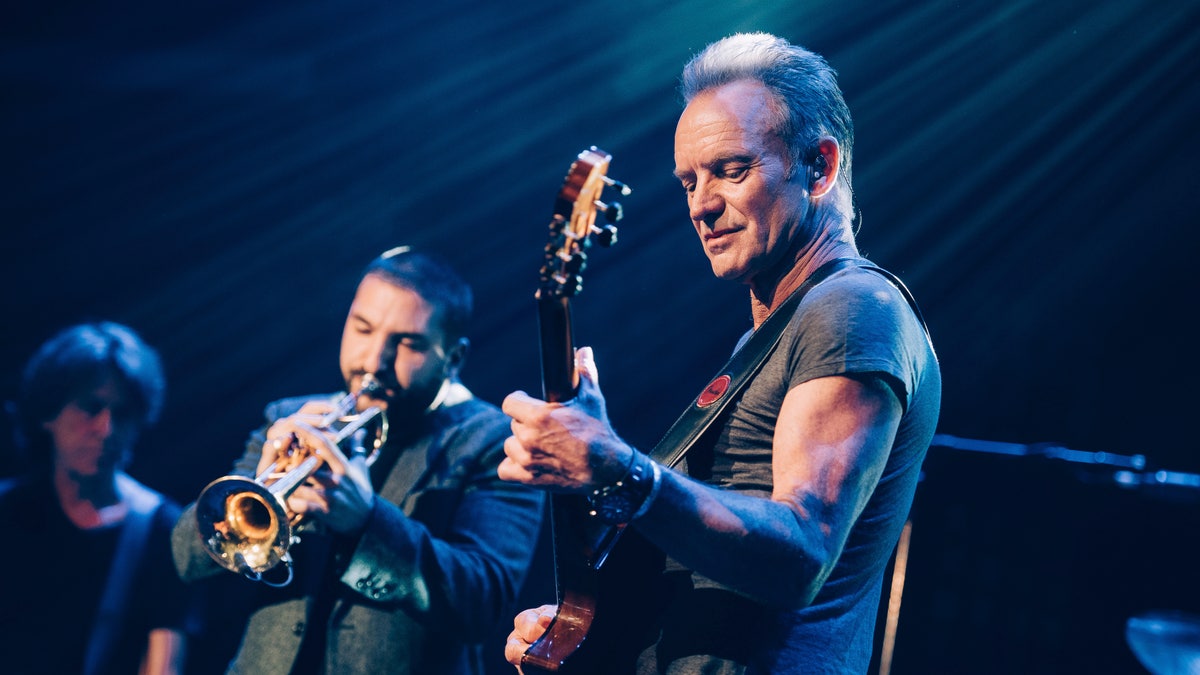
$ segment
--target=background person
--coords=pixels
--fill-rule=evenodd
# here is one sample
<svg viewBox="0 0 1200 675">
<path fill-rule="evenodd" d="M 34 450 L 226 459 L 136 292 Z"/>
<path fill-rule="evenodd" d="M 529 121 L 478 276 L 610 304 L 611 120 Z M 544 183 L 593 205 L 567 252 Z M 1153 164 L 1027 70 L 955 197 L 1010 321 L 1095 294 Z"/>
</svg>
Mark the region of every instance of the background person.
<svg viewBox="0 0 1200 675">
<path fill-rule="evenodd" d="M 188 590 L 175 575 L 168 539 L 181 507 L 124 473 L 140 434 L 157 419 L 164 401 L 165 379 L 158 354 L 130 328 L 110 321 L 70 326 L 42 344 L 26 365 L 15 410 L 16 443 L 31 464 L 27 473 L 0 482 L 0 526 L 11 546 L 0 559 L 0 648 L 5 673 L 178 673 L 184 664 L 187 636 L 197 630 L 197 609 Z"/>
</svg>

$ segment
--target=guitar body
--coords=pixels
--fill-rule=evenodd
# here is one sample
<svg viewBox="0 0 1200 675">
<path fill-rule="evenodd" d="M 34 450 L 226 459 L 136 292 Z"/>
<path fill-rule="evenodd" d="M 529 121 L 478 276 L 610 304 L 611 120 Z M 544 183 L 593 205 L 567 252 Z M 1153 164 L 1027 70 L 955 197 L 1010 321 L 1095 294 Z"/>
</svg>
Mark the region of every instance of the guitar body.
<svg viewBox="0 0 1200 675">
<path fill-rule="evenodd" d="M 655 639 L 659 600 L 657 586 L 663 562 L 663 555 L 634 531 L 626 532 L 617 539 L 601 567 L 592 567 L 584 557 L 577 554 L 588 545 L 577 536 L 574 528 L 582 526 L 587 532 L 587 502 L 574 495 L 552 495 L 551 501 L 558 607 L 554 620 L 546 633 L 527 650 L 522 663 L 524 675 L 609 675 L 633 672 L 638 654 Z"/>
</svg>

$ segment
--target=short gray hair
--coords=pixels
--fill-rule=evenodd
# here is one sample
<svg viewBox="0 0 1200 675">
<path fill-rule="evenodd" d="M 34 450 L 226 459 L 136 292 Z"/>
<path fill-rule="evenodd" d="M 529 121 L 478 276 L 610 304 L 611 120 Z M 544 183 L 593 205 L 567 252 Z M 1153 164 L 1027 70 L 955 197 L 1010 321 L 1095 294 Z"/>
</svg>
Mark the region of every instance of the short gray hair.
<svg viewBox="0 0 1200 675">
<path fill-rule="evenodd" d="M 833 70 L 822 56 L 773 35 L 759 32 L 734 34 L 709 45 L 687 63 L 682 72 L 680 90 L 685 104 L 701 92 L 739 80 L 752 79 L 761 82 L 775 97 L 777 118 L 772 126 L 786 144 L 792 159 L 792 172 L 801 166 L 812 164 L 818 140 L 825 135 L 834 138 L 840 146 L 840 178 L 850 185 L 853 138 L 853 122 Z"/>
</svg>

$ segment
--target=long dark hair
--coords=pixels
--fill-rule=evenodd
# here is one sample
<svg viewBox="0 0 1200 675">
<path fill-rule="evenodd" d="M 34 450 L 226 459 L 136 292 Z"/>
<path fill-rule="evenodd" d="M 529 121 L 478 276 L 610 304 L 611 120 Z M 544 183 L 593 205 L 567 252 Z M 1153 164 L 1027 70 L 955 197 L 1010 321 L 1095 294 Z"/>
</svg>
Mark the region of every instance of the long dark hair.
<svg viewBox="0 0 1200 675">
<path fill-rule="evenodd" d="M 25 366 L 18 400 L 13 408 L 15 445 L 32 468 L 46 468 L 53 462 L 49 436 L 42 424 L 52 419 L 69 403 L 89 388 L 96 386 L 107 377 L 114 377 L 125 391 L 131 420 L 142 429 L 156 422 L 162 409 L 165 393 L 165 378 L 159 354 L 130 327 L 108 321 L 75 325 L 64 329 L 42 344 Z"/>
</svg>

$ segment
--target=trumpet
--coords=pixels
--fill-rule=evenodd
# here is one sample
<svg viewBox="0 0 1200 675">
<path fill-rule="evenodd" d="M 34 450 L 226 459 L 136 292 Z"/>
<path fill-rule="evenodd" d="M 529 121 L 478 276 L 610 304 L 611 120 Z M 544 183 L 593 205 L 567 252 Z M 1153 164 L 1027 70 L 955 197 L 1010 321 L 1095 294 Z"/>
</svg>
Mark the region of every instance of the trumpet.
<svg viewBox="0 0 1200 675">
<path fill-rule="evenodd" d="M 297 445 L 281 450 L 275 462 L 253 479 L 242 476 L 228 475 L 209 483 L 199 495 L 195 512 L 202 542 L 208 554 L 224 568 L 273 586 L 286 586 L 293 577 L 289 548 L 300 541 L 296 529 L 301 518 L 287 508 L 287 498 L 324 463 L 323 459 Z M 373 375 L 367 374 L 358 392 L 347 394 L 335 402 L 334 409 L 320 419 L 316 426 L 321 430 L 333 433 L 333 442 L 339 445 L 348 439 L 354 443 L 352 452 L 367 454 L 363 445 L 367 424 L 378 419 L 372 450 L 366 459 L 368 466 L 374 462 L 387 438 L 387 419 L 376 405 L 355 414 L 358 397 L 377 394 L 384 388 Z M 287 579 L 278 583 L 265 580 L 262 574 L 281 563 L 287 567 Z M 308 454 L 295 467 L 280 474 L 284 461 L 298 459 L 295 454 L 302 452 Z"/>
</svg>

